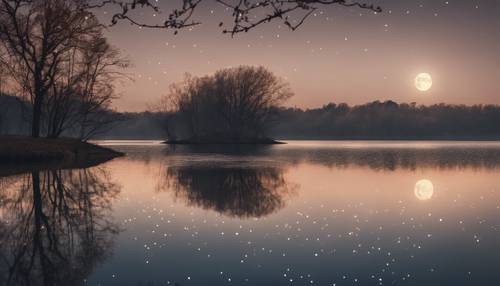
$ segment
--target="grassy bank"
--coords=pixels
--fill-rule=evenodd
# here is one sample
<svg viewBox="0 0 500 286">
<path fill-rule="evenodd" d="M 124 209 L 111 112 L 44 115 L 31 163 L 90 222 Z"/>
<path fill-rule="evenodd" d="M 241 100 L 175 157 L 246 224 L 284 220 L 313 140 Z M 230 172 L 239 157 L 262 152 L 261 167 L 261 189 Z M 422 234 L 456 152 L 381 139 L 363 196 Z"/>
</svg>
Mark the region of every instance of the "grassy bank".
<svg viewBox="0 0 500 286">
<path fill-rule="evenodd" d="M 110 149 L 73 139 L 64 138 L 62 139 L 50 139 L 40 138 L 36 139 L 27 137 L 0 137 L 0 175 L 12 174 L 35 169 L 56 168 L 80 168 L 89 167 L 123 155 L 123 154 Z"/>
</svg>

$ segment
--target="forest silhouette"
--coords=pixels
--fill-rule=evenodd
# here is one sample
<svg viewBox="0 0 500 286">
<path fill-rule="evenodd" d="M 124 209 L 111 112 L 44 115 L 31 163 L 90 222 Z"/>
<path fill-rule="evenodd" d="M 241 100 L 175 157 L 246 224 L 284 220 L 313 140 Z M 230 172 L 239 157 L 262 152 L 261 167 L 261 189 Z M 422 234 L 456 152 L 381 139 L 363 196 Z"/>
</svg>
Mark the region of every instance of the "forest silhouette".
<svg viewBox="0 0 500 286">
<path fill-rule="evenodd" d="M 444 103 L 426 106 L 413 103 L 398 103 L 391 101 L 375 101 L 366 104 L 351 106 L 345 103 L 331 103 L 319 108 L 306 109 L 281 107 L 273 109 L 270 113 L 267 129 L 267 135 L 281 139 L 432 139 L 500 139 L 500 105 L 456 105 Z M 164 127 L 165 113 L 156 111 L 119 113 L 109 111 L 106 116 L 112 117 L 118 120 L 103 132 L 95 134 L 94 139 L 166 139 L 168 135 Z M 24 135 L 29 134 L 29 123 L 23 118 L 23 101 L 13 97 L 4 95 L 0 97 L 0 109 L 5 111 L 0 113 L 0 134 L 7 134 Z M 66 130 L 62 135 L 69 136 L 77 134 L 77 130 Z M 203 124 L 210 125 L 210 121 Z"/>
</svg>

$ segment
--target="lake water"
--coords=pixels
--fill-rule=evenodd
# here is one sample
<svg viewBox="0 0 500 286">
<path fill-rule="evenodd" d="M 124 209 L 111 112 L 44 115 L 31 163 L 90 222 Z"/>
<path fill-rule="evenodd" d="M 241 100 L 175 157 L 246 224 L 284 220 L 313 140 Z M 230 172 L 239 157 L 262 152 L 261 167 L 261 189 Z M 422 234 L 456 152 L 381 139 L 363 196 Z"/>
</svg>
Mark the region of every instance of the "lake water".
<svg viewBox="0 0 500 286">
<path fill-rule="evenodd" d="M 275 146 L 186 146 L 168 147 L 152 141 L 98 141 L 128 155 L 86 170 L 34 171 L 28 174 L 0 178 L 0 285 L 345 285 L 500 285 L 500 142 L 329 142 L 297 141 Z"/>
</svg>

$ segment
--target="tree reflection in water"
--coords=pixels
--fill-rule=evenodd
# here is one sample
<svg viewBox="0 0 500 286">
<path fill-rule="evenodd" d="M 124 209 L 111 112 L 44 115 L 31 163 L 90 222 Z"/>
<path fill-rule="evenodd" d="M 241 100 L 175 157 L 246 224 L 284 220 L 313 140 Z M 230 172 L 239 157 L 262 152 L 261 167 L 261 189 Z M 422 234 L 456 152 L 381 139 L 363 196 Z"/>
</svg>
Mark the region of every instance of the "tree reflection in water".
<svg viewBox="0 0 500 286">
<path fill-rule="evenodd" d="M 7 182 L 0 195 L 0 285 L 80 285 L 97 265 L 110 255 L 112 245 L 119 230 L 118 225 L 113 222 L 111 214 L 111 202 L 119 192 L 119 187 L 110 181 L 107 170 L 99 168 L 93 169 L 34 172 L 29 175 L 17 177 L 17 181 L 12 182 L 12 178 L 0 179 Z"/>
<path fill-rule="evenodd" d="M 169 166 L 162 172 L 161 189 L 173 190 L 176 197 L 184 199 L 188 205 L 192 205 L 206 209 L 211 209 L 228 216 L 242 218 L 260 217 L 268 215 L 277 211 L 284 207 L 287 197 L 295 193 L 296 186 L 286 181 L 282 168 L 270 166 L 261 167 L 251 166 L 206 166 L 193 164 L 189 166 Z"/>
<path fill-rule="evenodd" d="M 162 151 L 164 167 L 160 173 L 160 188 L 173 190 L 176 196 L 185 200 L 188 204 L 214 210 L 225 215 L 239 217 L 258 217 L 268 215 L 284 207 L 286 195 L 294 191 L 294 187 L 287 183 L 283 175 L 284 168 L 293 167 L 301 163 L 314 164 L 334 168 L 366 167 L 378 171 L 393 171 L 401 169 L 414 170 L 418 168 L 435 169 L 459 169 L 470 168 L 479 169 L 484 168 L 491 169 L 500 167 L 500 152 L 498 148 L 471 144 L 439 145 L 439 143 L 412 143 L 408 145 L 397 143 L 356 143 L 348 142 L 330 146 L 329 144 L 308 146 L 297 144 L 270 146 L 240 146 L 230 145 L 170 146 Z"/>
</svg>

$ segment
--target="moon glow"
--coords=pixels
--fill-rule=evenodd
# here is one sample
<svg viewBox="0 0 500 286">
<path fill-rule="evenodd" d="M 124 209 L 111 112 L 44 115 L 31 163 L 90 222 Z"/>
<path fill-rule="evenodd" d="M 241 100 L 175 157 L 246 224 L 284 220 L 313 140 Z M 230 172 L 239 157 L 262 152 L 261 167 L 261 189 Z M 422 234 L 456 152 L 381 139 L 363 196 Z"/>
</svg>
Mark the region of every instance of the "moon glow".
<svg viewBox="0 0 500 286">
<path fill-rule="evenodd" d="M 434 188 L 432 183 L 431 181 L 426 179 L 423 179 L 418 181 L 415 185 L 414 192 L 417 199 L 424 201 L 424 200 L 428 200 L 432 198 L 434 192 Z"/>
<path fill-rule="evenodd" d="M 432 86 L 432 84 L 433 84 L 431 75 L 427 73 L 419 73 L 415 79 L 415 87 L 420 91 L 424 92 L 429 90 Z"/>
</svg>

